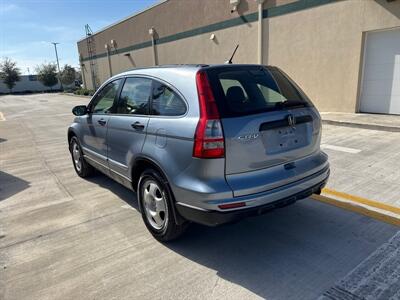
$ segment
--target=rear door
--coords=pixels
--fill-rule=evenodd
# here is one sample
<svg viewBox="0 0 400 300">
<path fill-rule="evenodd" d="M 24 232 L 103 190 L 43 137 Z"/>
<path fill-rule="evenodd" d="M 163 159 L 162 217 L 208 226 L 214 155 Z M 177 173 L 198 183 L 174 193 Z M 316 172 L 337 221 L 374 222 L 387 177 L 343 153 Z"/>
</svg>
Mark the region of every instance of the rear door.
<svg viewBox="0 0 400 300">
<path fill-rule="evenodd" d="M 109 123 L 107 136 L 108 152 L 108 162 L 112 177 L 119 181 L 121 178 L 127 180 L 131 179 L 131 164 L 134 158 L 141 152 L 146 136 L 147 128 L 149 120 L 149 102 L 152 84 L 152 80 L 148 78 L 138 77 L 127 77 L 123 85 L 117 106 L 116 114 L 111 117 Z"/>
<path fill-rule="evenodd" d="M 300 89 L 277 68 L 256 66 L 239 66 L 217 67 L 208 71 L 209 76 L 220 113 L 225 138 L 226 164 L 225 169 L 226 175 L 248 172 L 265 169 L 270 167 L 295 161 L 312 153 L 319 148 L 320 124 L 318 114 L 312 107 L 311 103 Z"/>
</svg>

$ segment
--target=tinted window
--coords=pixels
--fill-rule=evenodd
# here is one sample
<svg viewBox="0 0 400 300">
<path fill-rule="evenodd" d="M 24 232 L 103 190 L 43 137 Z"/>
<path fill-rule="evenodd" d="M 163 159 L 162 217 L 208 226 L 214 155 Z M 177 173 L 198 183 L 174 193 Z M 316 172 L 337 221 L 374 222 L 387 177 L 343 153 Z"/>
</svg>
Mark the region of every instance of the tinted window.
<svg viewBox="0 0 400 300">
<path fill-rule="evenodd" d="M 135 114 L 146 115 L 148 114 L 149 98 L 150 98 L 152 81 L 146 78 L 130 77 L 132 78 L 127 78 L 125 82 L 121 92 L 120 99 L 117 109 L 117 113 L 124 114 Z"/>
<path fill-rule="evenodd" d="M 213 90 L 216 96 L 218 107 L 224 116 L 249 114 L 272 110 L 278 110 L 286 107 L 309 106 L 308 100 L 304 98 L 300 91 L 276 68 L 252 67 L 227 67 L 212 69 L 208 71 Z"/>
<path fill-rule="evenodd" d="M 154 85 L 153 90 L 152 103 L 151 114 L 155 115 L 172 116 L 176 116 L 183 115 L 186 111 L 186 107 L 185 103 L 178 94 L 174 92 L 171 88 L 159 82 L 154 81 Z"/>
<path fill-rule="evenodd" d="M 114 101 L 118 91 L 119 87 L 120 84 L 122 80 L 120 79 L 112 82 L 103 87 L 98 93 L 95 98 L 91 105 L 93 113 L 104 114 L 113 112 Z"/>
</svg>

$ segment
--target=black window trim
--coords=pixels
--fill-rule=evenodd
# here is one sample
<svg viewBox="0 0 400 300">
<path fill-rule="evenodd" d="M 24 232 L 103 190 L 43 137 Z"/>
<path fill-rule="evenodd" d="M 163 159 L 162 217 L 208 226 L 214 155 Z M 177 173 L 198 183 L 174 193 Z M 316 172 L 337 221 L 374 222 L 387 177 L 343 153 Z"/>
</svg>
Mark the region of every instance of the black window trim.
<svg viewBox="0 0 400 300">
<path fill-rule="evenodd" d="M 122 87 L 125 80 L 125 78 L 123 77 L 117 77 L 112 80 L 105 82 L 95 93 L 91 99 L 87 107 L 90 114 L 93 115 L 115 115 L 115 109 L 118 102 L 120 92 Z M 113 101 L 112 111 L 108 113 L 95 113 L 92 111 L 93 107 L 93 104 L 96 99 L 96 98 L 101 91 L 108 85 L 113 82 L 117 81 L 120 80 L 121 80 L 121 84 L 119 86 L 116 94 Z"/>
<path fill-rule="evenodd" d="M 152 93 L 150 98 L 150 102 L 149 109 L 150 117 L 157 118 L 180 118 L 186 116 L 188 112 L 188 105 L 186 100 L 178 90 L 170 84 L 164 81 L 164 80 L 153 78 L 152 89 Z M 185 111 L 183 114 L 177 115 L 169 115 L 171 116 L 165 115 L 159 115 L 151 114 L 152 110 L 153 98 L 153 91 L 155 82 L 157 82 L 170 88 L 173 92 L 179 96 L 183 103 L 185 107 Z"/>
<path fill-rule="evenodd" d="M 123 77 L 123 82 L 117 96 L 116 108 L 120 103 L 121 99 L 121 95 L 123 87 L 125 84 L 128 78 L 136 78 L 147 79 L 151 80 L 151 92 L 148 99 L 148 103 L 149 105 L 147 109 L 147 113 L 145 114 L 131 114 L 115 113 L 112 115 L 117 116 L 123 116 L 142 117 L 149 117 L 151 96 L 152 91 L 153 87 L 153 82 L 152 78 L 140 75 L 138 76 L 134 75 L 132 76 L 128 75 Z"/>
<path fill-rule="evenodd" d="M 149 100 L 148 114 L 131 114 L 113 113 L 112 116 L 125 116 L 138 117 L 161 118 L 180 118 L 184 117 L 188 114 L 189 108 L 188 102 L 181 92 L 171 84 L 157 77 L 152 76 L 144 74 L 130 74 L 122 77 L 123 82 L 118 92 L 118 96 L 116 106 L 119 104 L 121 94 L 123 86 L 125 83 L 126 79 L 131 78 L 143 78 L 152 80 L 151 88 L 151 92 Z M 168 87 L 179 96 L 184 103 L 185 107 L 185 113 L 181 115 L 172 116 L 158 115 L 154 115 L 150 114 L 152 105 L 153 96 L 152 93 L 155 81 L 162 83 Z"/>
</svg>

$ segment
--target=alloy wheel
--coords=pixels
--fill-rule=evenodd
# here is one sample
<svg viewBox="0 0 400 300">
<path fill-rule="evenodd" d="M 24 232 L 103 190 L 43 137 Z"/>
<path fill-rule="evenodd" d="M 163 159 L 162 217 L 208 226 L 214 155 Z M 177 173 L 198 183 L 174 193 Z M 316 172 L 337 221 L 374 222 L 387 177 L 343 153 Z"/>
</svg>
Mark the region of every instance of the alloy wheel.
<svg viewBox="0 0 400 300">
<path fill-rule="evenodd" d="M 79 146 L 75 141 L 72 148 L 72 153 L 74 164 L 78 172 L 81 172 L 82 168 L 82 157 L 81 152 Z"/>
<path fill-rule="evenodd" d="M 146 217 L 151 226 L 157 230 L 161 230 L 165 225 L 168 221 L 168 209 L 166 201 L 165 196 L 162 192 L 158 184 L 154 180 L 150 180 L 144 183 L 143 190 L 143 201 Z"/>
</svg>

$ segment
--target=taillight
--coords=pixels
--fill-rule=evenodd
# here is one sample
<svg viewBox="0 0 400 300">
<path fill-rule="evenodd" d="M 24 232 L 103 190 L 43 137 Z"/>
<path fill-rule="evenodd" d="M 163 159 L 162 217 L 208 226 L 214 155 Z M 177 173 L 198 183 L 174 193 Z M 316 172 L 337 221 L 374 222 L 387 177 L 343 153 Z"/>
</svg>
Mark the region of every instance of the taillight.
<svg viewBox="0 0 400 300">
<path fill-rule="evenodd" d="M 199 99 L 200 117 L 196 130 L 194 140 L 193 156 L 199 158 L 223 158 L 225 153 L 224 144 L 224 140 L 221 122 L 217 106 L 206 74 L 204 71 L 199 71 L 196 75 L 196 81 Z"/>
</svg>

